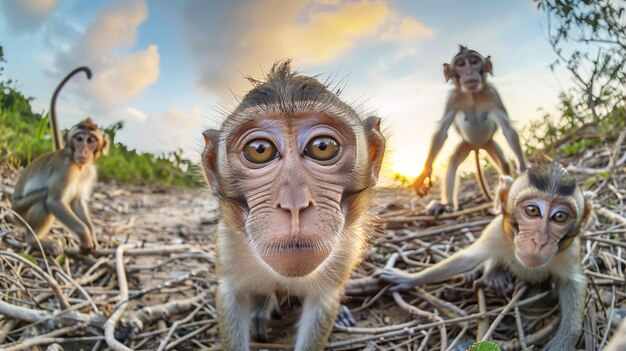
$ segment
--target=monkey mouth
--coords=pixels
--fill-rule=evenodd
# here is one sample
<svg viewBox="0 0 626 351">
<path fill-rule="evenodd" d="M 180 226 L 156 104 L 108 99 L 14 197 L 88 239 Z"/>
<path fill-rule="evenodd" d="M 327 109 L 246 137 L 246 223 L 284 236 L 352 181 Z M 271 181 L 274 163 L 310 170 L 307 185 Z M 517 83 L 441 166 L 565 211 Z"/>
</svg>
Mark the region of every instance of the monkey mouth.
<svg viewBox="0 0 626 351">
<path fill-rule="evenodd" d="M 465 81 L 463 85 L 469 90 L 476 90 L 480 87 L 480 83 L 479 80 L 474 79 L 470 79 L 470 80 Z"/>
<path fill-rule="evenodd" d="M 543 265 L 551 259 L 543 255 L 524 254 L 516 253 L 516 256 L 519 262 L 526 267 L 535 268 L 539 267 Z"/>
<path fill-rule="evenodd" d="M 331 249 L 326 245 L 322 245 L 319 241 L 315 240 L 296 238 L 284 241 L 279 241 L 268 243 L 262 246 L 259 252 L 261 258 L 266 263 L 275 271 L 281 275 L 289 277 L 302 277 L 312 272 L 330 255 Z"/>
</svg>

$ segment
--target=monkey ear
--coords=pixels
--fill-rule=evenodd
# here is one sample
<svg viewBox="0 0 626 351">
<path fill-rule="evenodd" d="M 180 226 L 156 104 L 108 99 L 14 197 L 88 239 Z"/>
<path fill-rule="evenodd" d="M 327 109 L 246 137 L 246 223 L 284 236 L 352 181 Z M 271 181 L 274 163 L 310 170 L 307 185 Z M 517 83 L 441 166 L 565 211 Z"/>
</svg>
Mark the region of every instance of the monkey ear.
<svg viewBox="0 0 626 351">
<path fill-rule="evenodd" d="M 496 192 L 494 199 L 494 213 L 499 214 L 503 212 L 506 205 L 506 198 L 507 200 L 509 190 L 513 182 L 513 178 L 505 175 L 501 177 Z"/>
<path fill-rule="evenodd" d="M 66 128 L 66 130 L 63 130 L 62 133 L 63 145 L 64 143 L 65 147 L 69 147 L 67 146 L 70 145 L 69 140 L 69 132 Z"/>
<path fill-rule="evenodd" d="M 217 185 L 217 162 L 219 139 L 219 131 L 217 130 L 210 129 L 203 132 L 203 136 L 205 141 L 205 147 L 202 153 L 202 162 L 208 182 L 210 187 L 216 189 Z"/>
<path fill-rule="evenodd" d="M 443 72 L 447 83 L 451 78 L 452 78 L 454 74 L 450 67 L 451 66 L 447 63 L 444 63 L 443 66 L 444 67 Z"/>
<path fill-rule="evenodd" d="M 108 134 L 103 132 L 103 138 L 102 142 L 101 151 L 102 155 L 107 155 L 109 151 L 110 145 L 110 139 Z"/>
<path fill-rule="evenodd" d="M 493 65 L 491 61 L 490 56 L 487 56 L 485 59 L 485 71 L 493 76 Z"/>
<path fill-rule="evenodd" d="M 371 187 L 375 184 L 378 178 L 384 156 L 385 146 L 385 139 L 380 130 L 380 126 L 381 118 L 374 116 L 366 118 L 365 123 L 365 133 L 367 137 L 368 147 L 368 153 L 372 166 L 371 181 L 372 179 Z"/>
<path fill-rule="evenodd" d="M 584 202 L 584 206 L 581 223 L 580 227 L 579 234 L 586 232 L 592 222 L 594 216 L 593 207 L 593 203 L 594 193 L 590 192 L 586 192 L 583 194 Z"/>
</svg>

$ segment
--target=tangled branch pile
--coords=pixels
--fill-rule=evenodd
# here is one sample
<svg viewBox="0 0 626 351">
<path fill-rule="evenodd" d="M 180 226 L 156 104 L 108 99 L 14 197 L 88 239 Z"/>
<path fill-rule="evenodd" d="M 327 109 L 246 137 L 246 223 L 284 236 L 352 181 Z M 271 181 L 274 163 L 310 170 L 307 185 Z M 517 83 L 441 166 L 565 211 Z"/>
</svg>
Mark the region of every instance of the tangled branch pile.
<svg viewBox="0 0 626 351">
<path fill-rule="evenodd" d="M 0 350 L 35 349 L 40 346 L 53 350 L 125 350 L 220 349 L 214 304 L 215 276 L 213 234 L 216 218 L 201 218 L 215 210 L 197 207 L 208 198 L 194 194 L 154 191 L 119 189 L 109 185 L 97 189 L 92 205 L 95 223 L 106 234 L 99 239 L 105 245 L 88 258 L 71 249 L 56 260 L 25 248 L 20 231 L 4 220 L 9 211 L 8 199 L 16 173 L 2 169 L 0 189 L 0 292 Z M 490 204 L 483 201 L 472 179 L 462 183 L 460 202 L 464 210 L 435 218 L 424 215 L 423 205 L 406 189 L 382 189 L 376 210 L 384 221 L 385 235 L 373 242 L 348 289 L 345 301 L 358 323 L 355 327 L 336 326 L 327 349 L 344 350 L 465 350 L 473 341 L 487 338 L 498 343 L 503 350 L 515 350 L 543 344 L 552 334 L 559 322 L 557 299 L 549 284 L 538 286 L 518 286 L 512 295 L 502 297 L 462 276 L 404 293 L 390 293 L 387 286 L 376 278 L 374 273 L 380 268 L 393 266 L 411 271 L 421 270 L 470 245 L 493 217 Z M 626 195 L 626 148 L 623 144 L 625 132 L 612 145 L 588 151 L 581 158 L 562 160 L 584 188 L 595 195 L 595 219 L 583 237 L 582 263 L 589 282 L 585 307 L 584 333 L 580 343 L 587 350 L 601 350 L 626 312 L 625 272 L 626 262 L 626 207 L 623 200 Z M 285 318 L 272 322 L 272 344 L 253 344 L 254 348 L 281 349 L 289 345 L 295 318 Z M 151 226 L 145 214 L 169 206 L 166 217 L 160 212 Z M 186 217 L 171 211 L 178 210 L 201 209 Z M 285 302 L 285 310 L 298 310 L 298 301 Z M 59 226 L 52 231 L 56 236 L 65 233 Z M 495 174 L 489 174 L 491 183 L 495 183 Z"/>
</svg>

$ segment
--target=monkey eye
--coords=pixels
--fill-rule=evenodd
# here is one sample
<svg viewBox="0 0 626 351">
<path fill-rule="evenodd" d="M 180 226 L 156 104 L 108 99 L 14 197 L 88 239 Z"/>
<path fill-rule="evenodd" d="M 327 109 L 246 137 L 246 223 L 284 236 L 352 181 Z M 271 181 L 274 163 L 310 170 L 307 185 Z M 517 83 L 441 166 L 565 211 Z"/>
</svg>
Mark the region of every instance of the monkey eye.
<svg viewBox="0 0 626 351">
<path fill-rule="evenodd" d="M 89 136 L 87 139 L 87 143 L 91 144 L 96 141 L 96 138 L 93 136 Z"/>
<path fill-rule="evenodd" d="M 84 139 L 83 135 L 79 134 L 75 136 L 75 140 L 79 142 L 83 142 L 84 140 Z"/>
<path fill-rule="evenodd" d="M 304 150 L 303 155 L 318 161 L 325 161 L 329 160 L 333 158 L 339 153 L 340 147 L 339 143 L 334 139 L 330 137 L 325 136 L 321 136 L 313 139 L 308 143 Z"/>
<path fill-rule="evenodd" d="M 245 159 L 255 164 L 261 164 L 266 163 L 276 158 L 277 154 L 277 149 L 272 142 L 266 139 L 256 139 L 247 143 L 244 147 L 243 151 L 243 155 Z"/>
<path fill-rule="evenodd" d="M 563 211 L 557 211 L 559 212 L 554 213 L 551 218 L 554 221 L 558 223 L 562 223 L 566 222 L 569 218 L 569 214 L 567 212 Z"/>
<path fill-rule="evenodd" d="M 479 59 L 476 57 L 475 56 L 471 56 L 469 59 L 470 64 L 474 65 L 475 64 L 479 63 Z"/>
<path fill-rule="evenodd" d="M 539 217 L 541 216 L 541 212 L 538 206 L 534 205 L 526 205 L 524 209 L 525 213 L 530 217 Z"/>
<path fill-rule="evenodd" d="M 460 60 L 456 61 L 455 65 L 459 67 L 464 67 L 466 63 L 465 64 L 465 60 Z"/>
</svg>

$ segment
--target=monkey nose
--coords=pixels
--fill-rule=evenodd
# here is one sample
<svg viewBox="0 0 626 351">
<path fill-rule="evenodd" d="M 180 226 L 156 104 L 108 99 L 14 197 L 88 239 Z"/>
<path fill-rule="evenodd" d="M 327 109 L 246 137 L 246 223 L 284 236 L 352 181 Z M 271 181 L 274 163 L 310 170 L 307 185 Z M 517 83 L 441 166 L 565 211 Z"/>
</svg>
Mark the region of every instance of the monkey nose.
<svg viewBox="0 0 626 351">
<path fill-rule="evenodd" d="M 299 222 L 301 212 L 316 205 L 312 197 L 308 186 L 304 185 L 305 186 L 291 187 L 282 187 L 278 193 L 277 199 L 274 205 L 274 208 L 281 209 L 290 213 L 291 217 L 291 233 L 298 233 L 300 229 Z"/>
</svg>

